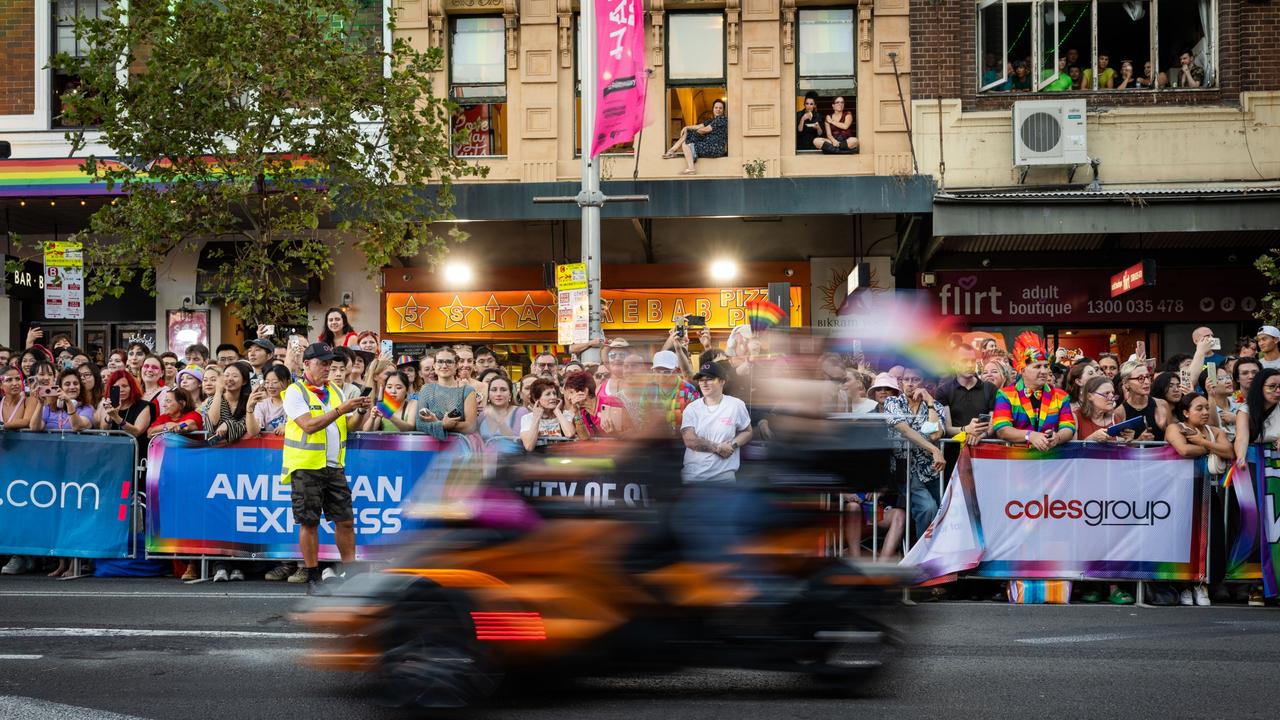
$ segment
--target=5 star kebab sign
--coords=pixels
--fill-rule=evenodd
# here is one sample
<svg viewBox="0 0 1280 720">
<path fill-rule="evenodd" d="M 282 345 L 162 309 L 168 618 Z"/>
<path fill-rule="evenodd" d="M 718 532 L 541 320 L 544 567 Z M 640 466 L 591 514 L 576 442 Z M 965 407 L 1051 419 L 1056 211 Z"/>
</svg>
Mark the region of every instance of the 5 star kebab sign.
<svg viewBox="0 0 1280 720">
<path fill-rule="evenodd" d="M 1110 296 L 1114 298 L 1140 287 L 1156 285 L 1156 272 L 1154 260 L 1144 260 L 1112 276 L 1110 282 Z"/>
</svg>

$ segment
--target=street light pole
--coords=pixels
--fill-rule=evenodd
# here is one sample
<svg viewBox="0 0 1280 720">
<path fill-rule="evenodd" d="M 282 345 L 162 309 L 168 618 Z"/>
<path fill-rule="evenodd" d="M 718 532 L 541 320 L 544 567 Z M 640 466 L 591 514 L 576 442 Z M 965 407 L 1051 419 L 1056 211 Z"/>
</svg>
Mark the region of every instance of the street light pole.
<svg viewBox="0 0 1280 720">
<path fill-rule="evenodd" d="M 601 323 L 601 263 L 600 212 L 603 201 L 600 190 L 599 156 L 592 156 L 596 111 L 597 85 L 597 30 L 595 16 L 595 0 L 582 0 L 580 17 L 581 27 L 581 131 L 581 189 L 577 197 L 577 203 L 581 209 L 581 259 L 586 265 L 589 305 L 589 337 L 593 340 L 603 338 Z"/>
</svg>

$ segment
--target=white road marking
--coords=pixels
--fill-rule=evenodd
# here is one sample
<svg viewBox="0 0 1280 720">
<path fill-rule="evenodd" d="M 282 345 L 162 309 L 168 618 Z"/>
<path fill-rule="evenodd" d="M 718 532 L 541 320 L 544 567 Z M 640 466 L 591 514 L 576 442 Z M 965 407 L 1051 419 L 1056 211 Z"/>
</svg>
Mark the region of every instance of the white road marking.
<svg viewBox="0 0 1280 720">
<path fill-rule="evenodd" d="M 306 595 L 301 587 L 297 593 L 288 593 L 246 592 L 240 593 L 188 591 L 0 591 L 0 597 L 13 597 L 58 598 L 75 597 L 98 598 L 204 598 L 259 599 L 275 599 L 298 600 Z"/>
<path fill-rule="evenodd" d="M 51 702 L 27 697 L 11 696 L 0 696 L 0 718 L 21 718 L 25 720 L 144 720 L 136 716 L 119 714 L 95 709 Z"/>
<path fill-rule="evenodd" d="M 342 635 L 329 633 L 283 632 L 217 630 L 178 630 L 115 628 L 80 628 L 64 627 L 60 628 L 40 627 L 29 628 L 7 627 L 0 627 L 0 637 L 189 637 L 212 638 L 255 638 L 278 639 L 326 639 L 342 637 Z"/>
<path fill-rule="evenodd" d="M 0 660 L 36 660 L 41 659 L 44 655 L 18 654 L 0 654 Z"/>
<path fill-rule="evenodd" d="M 1087 634 L 1038 638 L 1031 638 L 1017 639 L 1016 642 L 1026 644 L 1039 645 L 1096 642 L 1126 639 L 1136 636 L 1117 633 L 1100 633 L 1096 634 Z"/>
</svg>

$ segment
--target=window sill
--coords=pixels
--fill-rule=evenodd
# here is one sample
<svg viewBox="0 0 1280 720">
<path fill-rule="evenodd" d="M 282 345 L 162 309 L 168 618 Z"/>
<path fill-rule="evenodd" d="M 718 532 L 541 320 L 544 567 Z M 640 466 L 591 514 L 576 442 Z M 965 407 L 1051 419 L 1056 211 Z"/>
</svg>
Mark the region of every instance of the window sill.
<svg viewBox="0 0 1280 720">
<path fill-rule="evenodd" d="M 1221 90 L 1217 87 L 1185 88 L 1170 88 L 1154 89 L 1116 89 L 1112 88 L 1093 90 L 1087 89 L 1052 92 L 1048 91 L 988 91 L 976 93 L 978 98 L 986 98 L 1013 97 L 1017 98 L 1026 97 L 1051 99 L 1055 97 L 1087 97 L 1093 95 L 1116 96 L 1127 96 L 1143 94 L 1161 95 L 1182 93 L 1183 94 L 1212 93 Z"/>
</svg>

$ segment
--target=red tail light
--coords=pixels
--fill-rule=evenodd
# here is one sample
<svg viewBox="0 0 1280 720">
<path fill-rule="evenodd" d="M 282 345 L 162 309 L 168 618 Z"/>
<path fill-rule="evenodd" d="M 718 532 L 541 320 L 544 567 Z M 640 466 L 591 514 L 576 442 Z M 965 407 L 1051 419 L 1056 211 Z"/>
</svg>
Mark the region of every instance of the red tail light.
<svg viewBox="0 0 1280 720">
<path fill-rule="evenodd" d="M 476 639 L 483 641 L 534 641 L 547 639 L 545 628 L 539 612 L 470 612 L 475 629 Z"/>
</svg>

